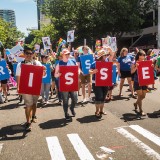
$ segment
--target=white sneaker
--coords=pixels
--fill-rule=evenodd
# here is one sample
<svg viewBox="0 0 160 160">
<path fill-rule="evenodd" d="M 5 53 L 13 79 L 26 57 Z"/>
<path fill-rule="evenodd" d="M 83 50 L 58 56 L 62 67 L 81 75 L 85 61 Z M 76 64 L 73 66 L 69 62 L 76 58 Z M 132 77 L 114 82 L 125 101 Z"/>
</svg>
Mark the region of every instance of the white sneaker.
<svg viewBox="0 0 160 160">
<path fill-rule="evenodd" d="M 82 103 L 83 103 L 87 102 L 86 98 L 84 99 L 83 99 Z"/>
<path fill-rule="evenodd" d="M 92 98 L 90 97 L 88 98 L 87 99 L 88 102 L 93 102 Z"/>
</svg>

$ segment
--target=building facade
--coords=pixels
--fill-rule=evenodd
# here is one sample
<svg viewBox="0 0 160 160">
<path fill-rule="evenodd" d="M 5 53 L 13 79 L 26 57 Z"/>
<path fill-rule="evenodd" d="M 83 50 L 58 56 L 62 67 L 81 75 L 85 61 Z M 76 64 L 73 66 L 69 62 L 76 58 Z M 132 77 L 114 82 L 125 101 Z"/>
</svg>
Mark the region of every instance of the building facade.
<svg viewBox="0 0 160 160">
<path fill-rule="evenodd" d="M 157 48 L 157 43 L 158 43 L 157 39 L 158 29 L 158 10 L 156 9 L 157 10 L 152 10 L 147 13 L 144 18 L 144 22 L 140 29 L 141 29 L 141 32 L 138 34 L 132 33 L 134 34 L 129 33 L 125 33 L 122 38 L 123 44 L 127 44 L 127 46 L 131 52 L 132 51 L 135 50 L 135 46 L 136 47 L 140 49 L 146 50 L 150 49 Z"/>
<path fill-rule="evenodd" d="M 1 18 L 6 21 L 12 23 L 13 27 L 16 27 L 16 22 L 15 11 L 14 10 L 10 10 L 4 9 L 6 10 L 2 9 L 4 10 L 0 9 L 0 18 Z"/>
<path fill-rule="evenodd" d="M 43 6 L 44 2 L 44 0 L 37 0 L 37 7 L 38 21 L 38 29 L 41 29 L 43 25 L 44 25 L 50 24 L 50 19 L 45 16 L 46 15 L 42 13 L 41 8 Z"/>
</svg>

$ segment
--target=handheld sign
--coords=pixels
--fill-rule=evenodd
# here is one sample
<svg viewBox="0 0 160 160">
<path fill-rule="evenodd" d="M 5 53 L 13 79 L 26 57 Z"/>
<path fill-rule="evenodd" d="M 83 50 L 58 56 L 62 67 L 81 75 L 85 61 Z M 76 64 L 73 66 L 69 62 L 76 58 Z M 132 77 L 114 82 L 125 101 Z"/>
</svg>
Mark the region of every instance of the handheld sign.
<svg viewBox="0 0 160 160">
<path fill-rule="evenodd" d="M 59 88 L 61 92 L 65 92 L 78 91 L 78 66 L 59 66 L 60 71 L 61 75 L 59 78 L 59 84 L 60 88 Z"/>
<path fill-rule="evenodd" d="M 137 62 L 139 65 L 137 70 L 138 74 L 139 85 L 142 86 L 153 84 L 154 84 L 154 68 L 152 66 L 152 61 L 144 61 L 140 62 Z"/>
<path fill-rule="evenodd" d="M 97 86 L 112 86 L 112 67 L 113 63 L 111 62 L 96 62 L 96 69 L 99 71 L 96 73 L 96 77 L 95 84 Z"/>
<path fill-rule="evenodd" d="M 116 72 L 116 67 L 117 69 L 116 65 L 113 65 L 112 68 L 112 83 L 116 83 L 116 77 L 117 79 L 116 75 L 117 77 Z"/>
<path fill-rule="evenodd" d="M 83 73 L 85 74 L 89 74 L 89 70 L 91 65 L 93 62 L 93 55 L 91 54 L 87 55 L 81 55 L 80 57 L 82 68 Z"/>
<path fill-rule="evenodd" d="M 10 78 L 9 72 L 7 67 L 6 69 L 7 64 L 5 60 L 1 60 L 3 61 L 0 61 L 0 80 L 5 80 Z"/>
<path fill-rule="evenodd" d="M 70 42 L 68 43 L 73 42 L 74 42 L 74 30 L 70 30 L 72 31 L 68 31 L 67 36 L 67 42 Z"/>
<path fill-rule="evenodd" d="M 46 74 L 43 78 L 42 81 L 42 83 L 50 83 L 51 81 L 51 71 L 50 64 L 43 64 L 46 68 Z"/>
<path fill-rule="evenodd" d="M 43 70 L 43 66 L 37 66 L 21 64 L 21 72 L 19 88 L 19 93 L 24 94 L 36 95 L 40 95 L 41 86 L 42 82 Z"/>
<path fill-rule="evenodd" d="M 42 37 L 42 41 L 43 43 L 44 49 L 50 49 L 51 42 L 50 41 L 50 37 Z"/>
</svg>

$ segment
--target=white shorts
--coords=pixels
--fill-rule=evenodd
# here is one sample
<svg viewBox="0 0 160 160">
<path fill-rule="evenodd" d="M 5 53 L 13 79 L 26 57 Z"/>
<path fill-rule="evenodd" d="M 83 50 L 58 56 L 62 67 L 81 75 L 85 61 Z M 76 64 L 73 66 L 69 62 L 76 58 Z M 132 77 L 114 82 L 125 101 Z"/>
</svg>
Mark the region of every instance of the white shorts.
<svg viewBox="0 0 160 160">
<path fill-rule="evenodd" d="M 24 102 L 26 106 L 26 107 L 30 107 L 34 104 L 38 104 L 37 103 L 39 96 L 35 95 L 23 94 L 22 93 L 23 100 L 24 98 Z"/>
</svg>

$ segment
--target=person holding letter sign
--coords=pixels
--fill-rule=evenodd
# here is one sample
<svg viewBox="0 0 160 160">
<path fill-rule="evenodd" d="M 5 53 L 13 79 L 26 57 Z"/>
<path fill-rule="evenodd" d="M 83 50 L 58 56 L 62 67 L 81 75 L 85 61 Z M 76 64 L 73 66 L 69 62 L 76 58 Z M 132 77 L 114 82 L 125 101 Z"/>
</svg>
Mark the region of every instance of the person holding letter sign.
<svg viewBox="0 0 160 160">
<path fill-rule="evenodd" d="M 23 100 L 24 98 L 25 108 L 26 120 L 27 120 L 26 124 L 25 128 L 26 126 L 26 131 L 31 131 L 31 122 L 36 122 L 36 115 L 37 103 L 39 96 L 37 95 L 26 94 L 22 94 Z M 42 66 L 42 65 L 39 61 L 33 60 L 33 58 L 34 54 L 31 49 L 27 47 L 24 52 L 25 60 L 19 63 L 18 63 L 16 71 L 17 85 L 17 90 L 19 90 L 19 85 L 21 73 L 21 66 L 22 64 L 27 65 L 31 65 Z M 32 120 L 31 118 L 32 116 Z"/>
<path fill-rule="evenodd" d="M 70 115 L 68 113 L 68 108 L 69 94 L 71 98 L 71 105 L 70 110 L 73 116 L 77 115 L 76 114 L 74 110 L 75 106 L 77 102 L 77 93 L 76 91 L 66 92 L 68 91 L 64 92 L 62 90 L 61 95 L 62 93 L 63 108 L 65 116 L 65 118 L 67 121 L 71 120 Z M 55 77 L 57 78 L 61 76 L 62 74 L 60 72 L 60 66 L 75 66 L 77 65 L 75 60 L 73 59 L 69 59 L 70 55 L 70 51 L 66 48 L 62 50 L 62 61 L 61 59 L 57 65 L 56 64 L 55 73 Z M 64 77 L 68 77 L 68 81 L 67 81 L 68 83 L 72 82 L 73 80 L 73 78 L 66 76 Z M 69 80 L 70 82 L 68 82 Z"/>
<path fill-rule="evenodd" d="M 108 56 L 108 51 L 106 51 L 102 49 L 103 50 L 98 51 L 97 56 L 97 60 L 94 62 L 93 62 L 89 71 L 89 73 L 93 75 L 93 79 L 92 80 L 93 84 L 93 88 L 95 96 L 95 102 L 96 110 L 95 115 L 98 119 L 99 118 L 103 115 L 106 115 L 106 112 L 103 111 L 104 106 L 104 102 L 108 91 L 108 87 L 106 86 L 96 86 L 95 83 L 95 74 L 99 72 L 101 73 L 103 78 L 104 78 L 108 75 L 102 70 L 103 71 L 98 71 L 96 68 L 96 62 L 105 62 L 106 60 L 107 54 Z"/>
<path fill-rule="evenodd" d="M 83 101 L 81 102 L 86 103 L 84 102 L 88 101 L 92 102 L 92 100 L 90 96 L 91 94 L 92 84 L 91 79 L 91 75 L 89 74 L 84 74 L 82 70 L 82 63 L 79 55 L 78 60 L 78 64 L 80 71 L 80 79 L 82 87 L 82 91 Z M 83 46 L 82 48 L 83 52 L 84 53 L 80 55 L 88 55 L 89 48 L 87 46 Z M 86 95 L 85 90 L 86 82 L 88 86 L 88 99 L 86 99 Z M 90 68 L 90 63 L 88 63 L 87 64 Z"/>
<path fill-rule="evenodd" d="M 139 83 L 137 70 L 139 65 L 138 62 L 141 62 L 145 60 L 145 52 L 142 50 L 140 50 L 137 54 L 135 58 L 136 62 L 131 67 L 131 72 L 132 74 L 135 73 L 134 76 L 134 89 L 137 93 L 137 95 L 138 97 L 136 102 L 134 103 L 135 111 L 138 112 L 138 107 L 139 109 L 139 111 L 142 116 L 143 116 L 147 115 L 143 112 L 142 105 L 142 100 L 145 98 L 147 90 L 147 86 L 140 86 Z"/>
</svg>

